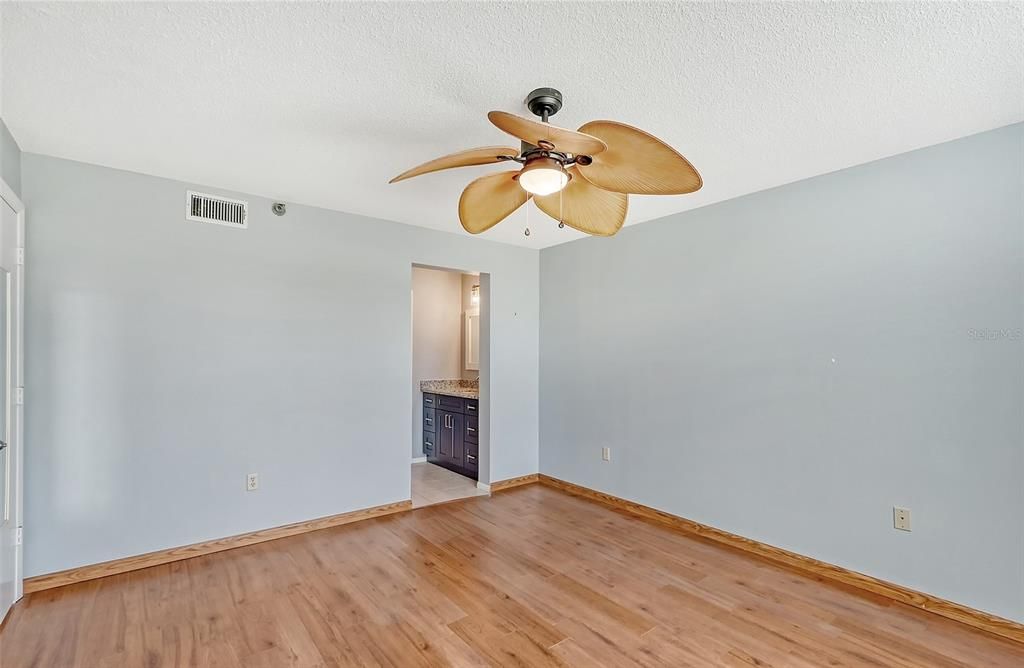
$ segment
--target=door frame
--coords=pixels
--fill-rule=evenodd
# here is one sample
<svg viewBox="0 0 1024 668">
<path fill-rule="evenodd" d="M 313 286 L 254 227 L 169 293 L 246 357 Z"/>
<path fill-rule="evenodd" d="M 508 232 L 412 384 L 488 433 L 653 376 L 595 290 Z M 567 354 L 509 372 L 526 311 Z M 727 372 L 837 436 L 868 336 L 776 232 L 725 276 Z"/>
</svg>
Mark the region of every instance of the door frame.
<svg viewBox="0 0 1024 668">
<path fill-rule="evenodd" d="M 417 268 L 461 274 L 477 274 L 479 278 L 479 321 L 480 333 L 478 374 L 479 380 L 478 411 L 478 457 L 477 488 L 489 492 L 491 479 L 490 388 L 491 377 L 490 366 L 491 332 L 491 290 L 492 274 L 490 270 L 482 269 L 466 269 L 426 262 L 411 261 L 408 276 L 410 289 L 409 328 L 409 386 L 413 386 L 413 341 L 414 297 L 412 289 L 413 270 Z M 415 405 L 422 407 L 422 396 L 417 385 L 413 387 L 410 405 L 412 413 L 408 422 L 410 426 L 409 441 L 411 441 L 415 431 Z M 464 360 L 460 357 L 460 365 L 464 364 Z M 422 418 L 418 424 L 422 430 Z M 410 499 L 412 485 L 410 476 Z M 460 323 L 460 334 L 464 331 Z M 421 460 L 412 460 L 416 463 Z"/>
<path fill-rule="evenodd" d="M 15 466 L 10 482 L 13 488 L 11 495 L 14 524 L 17 530 L 23 530 L 23 495 L 24 379 L 24 264 L 25 242 L 25 207 L 23 202 L 4 179 L 0 178 L 0 206 L 8 205 L 14 210 L 17 220 L 17 259 L 15 283 L 13 294 L 15 325 L 12 329 L 11 351 L 13 360 L 11 378 L 11 433 L 8 456 Z M 15 555 L 15 603 L 23 597 L 23 558 L 24 540 L 17 544 Z"/>
</svg>

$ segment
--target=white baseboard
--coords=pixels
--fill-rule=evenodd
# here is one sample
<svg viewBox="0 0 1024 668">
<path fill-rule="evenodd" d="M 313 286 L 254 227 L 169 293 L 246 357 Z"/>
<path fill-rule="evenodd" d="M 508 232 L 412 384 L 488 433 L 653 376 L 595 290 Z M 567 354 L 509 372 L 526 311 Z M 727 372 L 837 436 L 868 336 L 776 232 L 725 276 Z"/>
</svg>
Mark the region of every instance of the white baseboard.
<svg viewBox="0 0 1024 668">
<path fill-rule="evenodd" d="M 426 456 L 422 457 L 413 458 L 412 461 L 413 464 L 418 463 L 425 463 L 427 460 Z"/>
<path fill-rule="evenodd" d="M 489 484 L 483 483 L 479 481 L 477 481 L 476 485 L 478 489 L 488 492 L 490 492 L 491 488 Z"/>
</svg>

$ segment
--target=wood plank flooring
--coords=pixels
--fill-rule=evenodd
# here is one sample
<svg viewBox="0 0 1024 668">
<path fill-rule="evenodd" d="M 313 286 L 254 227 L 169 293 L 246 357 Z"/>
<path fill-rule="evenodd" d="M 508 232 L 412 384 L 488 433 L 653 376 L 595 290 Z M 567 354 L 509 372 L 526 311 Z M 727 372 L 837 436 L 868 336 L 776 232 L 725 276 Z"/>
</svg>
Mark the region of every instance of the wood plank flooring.
<svg viewBox="0 0 1024 668">
<path fill-rule="evenodd" d="M 922 611 L 818 581 L 550 488 L 532 484 L 497 495 L 435 506 L 34 594 L 17 606 L 0 635 L 0 665 L 4 668 L 157 668 L 187 666 L 226 668 L 378 666 L 783 666 L 787 667 L 832 666 L 1023 666 L 1024 647 Z"/>
</svg>

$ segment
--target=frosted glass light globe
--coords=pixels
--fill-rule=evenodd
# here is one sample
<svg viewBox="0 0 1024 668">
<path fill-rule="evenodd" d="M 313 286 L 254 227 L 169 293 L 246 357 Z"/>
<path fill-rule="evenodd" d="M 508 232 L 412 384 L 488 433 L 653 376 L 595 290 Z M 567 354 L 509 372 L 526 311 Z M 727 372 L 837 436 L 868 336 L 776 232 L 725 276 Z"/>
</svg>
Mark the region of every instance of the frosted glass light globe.
<svg viewBox="0 0 1024 668">
<path fill-rule="evenodd" d="M 569 183 L 569 176 L 557 161 L 549 158 L 543 158 L 530 161 L 519 174 L 519 185 L 529 193 L 539 196 L 550 195 L 563 189 Z"/>
</svg>

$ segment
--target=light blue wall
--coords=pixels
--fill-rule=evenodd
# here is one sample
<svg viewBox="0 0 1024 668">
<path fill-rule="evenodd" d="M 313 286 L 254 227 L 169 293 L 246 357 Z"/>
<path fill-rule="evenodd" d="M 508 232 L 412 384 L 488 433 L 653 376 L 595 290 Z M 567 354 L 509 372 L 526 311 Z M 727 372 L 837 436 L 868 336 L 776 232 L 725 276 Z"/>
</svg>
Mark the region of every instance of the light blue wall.
<svg viewBox="0 0 1024 668">
<path fill-rule="evenodd" d="M 541 472 L 1024 622 L 1024 126 L 1016 125 L 628 228 L 613 239 L 584 239 L 541 252 Z M 912 509 L 913 533 L 894 531 L 891 514 L 894 504 Z M 612 447 L 612 462 L 601 462 L 601 446 Z"/>
<path fill-rule="evenodd" d="M 0 118 L 0 176 L 17 195 L 21 197 L 21 150 L 3 120 Z"/>
<path fill-rule="evenodd" d="M 27 399 L 25 484 L 26 572 L 28 576 L 410 498 L 410 284 L 412 263 L 491 272 L 493 319 L 490 386 L 492 476 L 498 480 L 538 470 L 538 251 L 293 204 L 282 219 L 271 214 L 269 200 L 252 196 L 248 231 L 185 221 L 186 184 L 26 153 L 22 162 L 27 213 Z M 246 472 L 259 472 L 262 488 L 250 494 L 244 491 Z"/>
</svg>

